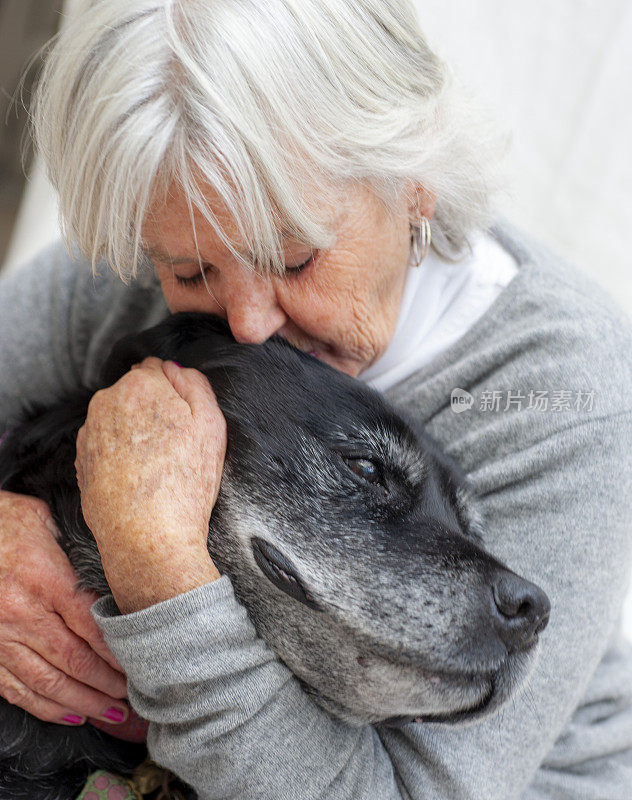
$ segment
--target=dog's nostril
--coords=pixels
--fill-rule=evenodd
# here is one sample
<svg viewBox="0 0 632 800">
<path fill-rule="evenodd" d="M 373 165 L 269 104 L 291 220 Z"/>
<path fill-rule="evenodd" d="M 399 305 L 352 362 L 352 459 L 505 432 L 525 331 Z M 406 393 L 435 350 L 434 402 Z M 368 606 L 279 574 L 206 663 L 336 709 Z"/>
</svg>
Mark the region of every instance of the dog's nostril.
<svg viewBox="0 0 632 800">
<path fill-rule="evenodd" d="M 532 644 L 534 639 L 547 626 L 550 612 L 550 602 L 546 594 L 537 586 L 508 571 L 498 573 L 492 584 L 494 626 L 499 636 L 510 652 L 522 649 Z"/>
</svg>

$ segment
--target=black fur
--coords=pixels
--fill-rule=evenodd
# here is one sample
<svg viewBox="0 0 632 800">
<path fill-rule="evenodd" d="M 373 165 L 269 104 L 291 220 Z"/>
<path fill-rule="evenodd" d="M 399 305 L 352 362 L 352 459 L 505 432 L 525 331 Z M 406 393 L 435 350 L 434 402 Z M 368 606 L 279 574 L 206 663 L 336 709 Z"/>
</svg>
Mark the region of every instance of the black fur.
<svg viewBox="0 0 632 800">
<path fill-rule="evenodd" d="M 41 411 L 10 433 L 0 448 L 0 485 L 8 490 L 45 499 L 62 534 L 61 544 L 84 586 L 104 595 L 108 590 L 94 539 L 83 521 L 74 467 L 76 432 L 82 426 L 93 390 L 110 385 L 149 354 L 200 370 L 208 376 L 228 425 L 228 447 L 220 494 L 212 516 L 208 546 L 219 571 L 228 574 L 258 631 L 323 707 L 351 724 L 405 723 L 416 717 L 454 722 L 487 714 L 509 696 L 529 666 L 537 637 L 534 624 L 511 645 L 490 607 L 490 585 L 511 573 L 481 547 L 483 528 L 461 470 L 420 427 L 391 408 L 378 393 L 296 349 L 277 336 L 260 346 L 236 345 L 225 322 L 206 315 L 183 312 L 148 331 L 124 338 L 105 363 L 99 386 L 82 390 L 55 408 Z M 145 748 L 118 741 L 89 725 L 74 729 L 45 723 L 0 700 L 0 800 L 72 800 L 93 768 L 107 768 L 127 775 L 145 756 Z M 539 628 L 546 614 L 541 597 Z"/>
</svg>

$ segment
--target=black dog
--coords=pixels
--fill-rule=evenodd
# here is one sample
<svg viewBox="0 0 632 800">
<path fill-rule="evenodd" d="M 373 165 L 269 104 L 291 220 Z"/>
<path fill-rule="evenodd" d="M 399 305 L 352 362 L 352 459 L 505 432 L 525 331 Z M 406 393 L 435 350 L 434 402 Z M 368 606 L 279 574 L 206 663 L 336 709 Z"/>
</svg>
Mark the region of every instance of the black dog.
<svg viewBox="0 0 632 800">
<path fill-rule="evenodd" d="M 487 715 L 510 696 L 532 665 L 538 634 L 548 621 L 549 603 L 544 593 L 503 566 L 482 548 L 483 529 L 461 470 L 420 427 L 391 408 L 378 393 L 275 337 L 259 347 L 234 343 L 226 324 L 212 316 L 189 313 L 173 316 L 151 330 L 121 340 L 103 368 L 100 388 L 110 385 L 149 354 L 201 370 L 209 379 L 228 424 L 228 446 L 221 488 L 211 521 L 207 548 L 221 573 L 227 574 L 258 631 L 325 710 L 351 724 L 403 724 L 415 721 L 461 722 Z M 56 408 L 40 413 L 10 433 L 0 449 L 0 485 L 9 490 L 45 499 L 63 536 L 61 543 L 84 586 L 102 594 L 109 592 L 95 542 L 83 520 L 74 467 L 76 433 L 83 423 L 92 391 L 85 389 Z M 94 767 L 127 773 L 146 756 L 143 746 L 124 743 L 89 725 L 74 729 L 43 722 L 0 700 L 0 799 L 73 800 Z"/>
</svg>

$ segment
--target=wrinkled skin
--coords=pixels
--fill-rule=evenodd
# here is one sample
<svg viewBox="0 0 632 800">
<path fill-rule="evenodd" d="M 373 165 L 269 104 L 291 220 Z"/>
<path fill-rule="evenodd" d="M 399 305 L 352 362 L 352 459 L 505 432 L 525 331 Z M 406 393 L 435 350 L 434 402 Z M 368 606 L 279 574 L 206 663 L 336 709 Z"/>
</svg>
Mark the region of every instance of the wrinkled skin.
<svg viewBox="0 0 632 800">
<path fill-rule="evenodd" d="M 97 543 L 110 588 L 122 613 L 137 611 L 220 577 L 205 548 L 210 516 L 218 494 L 226 446 L 226 424 L 206 377 L 196 370 L 179 368 L 176 364 L 149 357 L 108 388 L 96 392 L 90 401 L 86 421 L 78 432 L 76 466 L 83 515 Z M 138 581 L 137 564 L 143 563 L 144 581 Z"/>
<path fill-rule="evenodd" d="M 171 312 L 196 311 L 218 315 L 227 321 L 237 342 L 257 345 L 275 334 L 346 374 L 356 377 L 382 355 L 391 341 L 396 326 L 410 254 L 410 221 L 417 223 L 421 214 L 431 220 L 435 209 L 435 195 L 410 181 L 388 209 L 367 185 L 353 181 L 336 193 L 337 201 L 330 206 L 306 185 L 304 193 L 318 201 L 313 212 L 333 233 L 334 241 L 328 248 L 314 250 L 290 234 L 282 238 L 284 275 L 266 275 L 240 264 L 196 208 L 192 220 L 184 194 L 178 185 L 170 186 L 166 198 L 155 203 L 143 226 L 143 242 L 154 263 L 166 302 Z M 220 196 L 209 186 L 202 183 L 204 195 L 229 240 L 243 253 L 246 245 L 236 223 Z M 177 278 L 197 278 L 196 283 L 183 285 Z M 202 269 L 205 281 L 199 280 Z"/>
<path fill-rule="evenodd" d="M 146 247 L 163 253 L 153 258 L 166 301 L 172 311 L 202 311 L 218 314 L 228 321 L 236 341 L 259 344 L 275 333 L 346 374 L 356 376 L 386 350 L 395 328 L 409 256 L 409 222 L 434 215 L 435 195 L 415 183 L 406 186 L 398 201 L 386 209 L 368 187 L 359 182 L 347 185 L 332 208 L 315 207 L 333 230 L 335 241 L 329 249 L 315 252 L 291 235 L 283 240 L 286 275 L 263 277 L 239 265 L 196 209 L 193 228 L 186 203 L 177 186 L 171 187 L 165 203 L 158 203 L 152 208 L 142 232 Z M 0 677 L 0 697 L 10 692 L 20 706 L 44 720 L 62 722 L 69 712 L 80 724 L 88 717 L 101 717 L 113 706 L 127 715 L 127 706 L 120 702 L 120 678 L 113 689 L 113 676 L 101 679 L 115 659 L 102 642 L 89 612 L 90 601 L 81 595 L 76 598 L 76 610 L 66 609 L 64 615 L 80 616 L 85 621 L 79 635 L 95 652 L 87 655 L 72 626 L 59 627 L 57 640 L 65 661 L 56 660 L 38 631 L 39 611 L 29 587 L 36 584 L 43 603 L 50 606 L 57 584 L 25 564 L 15 573 L 14 586 L 26 606 L 16 640 L 29 638 L 45 661 L 39 668 L 27 654 L 31 647 L 22 645 L 12 673 L 20 675 L 20 684 L 7 676 L 8 663 L 4 663 L 5 678 Z M 239 248 L 243 245 L 234 220 L 208 186 L 205 194 L 226 233 Z M 7 515 L 0 529 L 9 544 L 0 544 L 0 554 L 18 538 L 20 527 L 12 528 L 13 515 Z M 176 276 L 189 277 L 199 273 L 197 238 L 206 279 L 193 287 L 179 284 Z M 77 661 L 84 665 L 79 673 L 94 676 L 95 684 L 86 683 L 101 694 L 86 691 L 82 682 L 75 680 Z M 32 548 L 32 561 L 37 564 L 50 548 L 50 539 Z M 63 597 L 71 590 L 67 561 L 62 558 L 64 581 Z M 5 508 L 15 502 L 18 516 L 23 503 L 12 494 L 4 496 Z M 315 256 L 305 269 L 295 270 L 311 255 Z M 156 598 L 166 590 L 156 586 Z M 111 572 L 122 574 L 123 564 Z M 45 682 L 44 695 L 37 688 Z M 184 254 L 185 261 L 173 262 Z M 182 565 L 186 575 L 190 566 Z"/>
<path fill-rule="evenodd" d="M 121 668 L 105 644 L 103 637 L 88 609 L 98 596 L 92 591 L 77 590 L 77 576 L 58 542 L 59 534 L 46 503 L 40 499 L 0 490 L 0 666 L 0 695 L 44 720 L 64 723 L 63 718 L 70 713 L 105 719 L 104 714 L 110 707 L 121 708 L 126 715 L 126 704 L 121 701 L 127 694 L 126 680 Z"/>
</svg>

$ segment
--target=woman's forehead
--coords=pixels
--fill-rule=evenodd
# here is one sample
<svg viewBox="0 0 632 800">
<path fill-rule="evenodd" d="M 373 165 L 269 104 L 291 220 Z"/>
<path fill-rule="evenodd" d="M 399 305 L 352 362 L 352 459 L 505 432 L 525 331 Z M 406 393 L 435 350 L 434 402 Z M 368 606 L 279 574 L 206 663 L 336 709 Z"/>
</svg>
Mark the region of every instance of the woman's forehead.
<svg viewBox="0 0 632 800">
<path fill-rule="evenodd" d="M 221 240 L 206 220 L 199 208 L 195 204 L 190 206 L 184 188 L 176 183 L 172 183 L 163 197 L 155 201 L 150 208 L 143 223 L 142 232 L 143 246 L 148 255 L 161 260 L 165 257 L 175 263 L 181 258 L 178 248 L 190 259 L 192 253 L 196 253 L 196 240 L 200 252 L 211 244 L 216 247 Z M 236 221 L 227 208 L 222 198 L 211 186 L 205 185 L 202 190 L 209 208 L 223 231 L 238 250 L 244 251 L 248 248 L 240 235 Z"/>
<path fill-rule="evenodd" d="M 205 251 L 226 250 L 226 246 L 200 209 L 194 204 L 189 205 L 184 187 L 172 183 L 163 197 L 154 202 L 146 215 L 142 228 L 142 249 L 154 260 L 177 264 L 197 260 L 197 251 L 202 255 Z M 223 199 L 213 187 L 205 184 L 203 194 L 209 209 L 227 238 L 238 252 L 248 261 L 254 260 L 248 244 L 240 233 L 238 223 L 227 207 Z M 335 208 L 327 207 L 325 203 L 318 206 L 320 218 L 325 214 L 329 228 L 335 230 L 348 210 L 350 195 L 346 194 Z M 277 215 L 274 223 L 283 247 L 301 246 L 302 242 L 296 232 Z"/>
<path fill-rule="evenodd" d="M 188 263 L 197 259 L 198 250 L 202 260 L 211 260 L 204 258 L 204 252 L 226 247 L 216 233 L 206 222 L 203 217 L 195 222 L 195 237 L 188 214 L 182 225 L 174 225 L 172 217 L 167 217 L 164 227 L 158 226 L 148 226 L 148 233 L 143 227 L 143 250 L 152 260 L 174 265 Z M 236 250 L 245 259 L 250 262 L 255 261 L 255 256 L 249 249 L 238 234 L 234 233 L 232 237 L 227 234 Z M 281 244 L 292 243 L 293 236 L 289 230 L 280 230 Z"/>
</svg>

